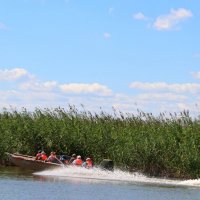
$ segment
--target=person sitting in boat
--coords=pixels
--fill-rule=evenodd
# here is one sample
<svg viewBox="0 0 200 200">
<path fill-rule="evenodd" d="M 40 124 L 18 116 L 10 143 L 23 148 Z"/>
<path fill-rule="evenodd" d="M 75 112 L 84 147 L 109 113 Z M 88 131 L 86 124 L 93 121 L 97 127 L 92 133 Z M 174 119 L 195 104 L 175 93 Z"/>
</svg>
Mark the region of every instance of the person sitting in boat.
<svg viewBox="0 0 200 200">
<path fill-rule="evenodd" d="M 56 156 L 56 153 L 52 151 L 50 155 L 47 159 L 46 162 L 59 163 L 60 163 L 60 162 Z"/>
<path fill-rule="evenodd" d="M 92 168 L 93 166 L 93 164 L 91 158 L 88 157 L 84 163 L 83 162 L 82 167 L 84 167 L 88 169 Z"/>
<path fill-rule="evenodd" d="M 39 150 L 38 149 L 38 153 L 36 155 L 35 160 L 41 160 L 42 153 L 41 152 L 43 151 Z"/>
<path fill-rule="evenodd" d="M 59 156 L 61 157 L 59 158 L 61 162 L 65 165 L 68 165 L 71 158 L 70 156 L 64 154 Z"/>
<path fill-rule="evenodd" d="M 75 160 L 74 160 L 72 164 L 75 166 L 82 166 L 83 162 L 80 155 L 79 154 Z"/>
<path fill-rule="evenodd" d="M 45 152 L 43 150 L 41 153 L 41 159 L 42 161 L 46 161 L 47 160 L 47 156 Z"/>
<path fill-rule="evenodd" d="M 72 154 L 72 155 L 69 161 L 69 165 L 70 163 L 71 165 L 76 158 L 76 154 Z"/>
</svg>

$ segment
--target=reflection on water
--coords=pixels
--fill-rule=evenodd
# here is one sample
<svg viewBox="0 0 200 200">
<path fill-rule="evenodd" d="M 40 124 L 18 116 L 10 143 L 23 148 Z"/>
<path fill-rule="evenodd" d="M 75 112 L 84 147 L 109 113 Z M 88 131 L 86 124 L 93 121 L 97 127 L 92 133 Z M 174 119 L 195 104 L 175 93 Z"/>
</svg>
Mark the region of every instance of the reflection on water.
<svg viewBox="0 0 200 200">
<path fill-rule="evenodd" d="M 0 164 L 0 178 L 20 178 L 29 179 L 31 178 L 32 180 L 33 176 L 34 178 L 33 171 L 21 169 L 22 168 L 11 166 L 6 166 L 8 167 L 2 166 Z"/>
</svg>

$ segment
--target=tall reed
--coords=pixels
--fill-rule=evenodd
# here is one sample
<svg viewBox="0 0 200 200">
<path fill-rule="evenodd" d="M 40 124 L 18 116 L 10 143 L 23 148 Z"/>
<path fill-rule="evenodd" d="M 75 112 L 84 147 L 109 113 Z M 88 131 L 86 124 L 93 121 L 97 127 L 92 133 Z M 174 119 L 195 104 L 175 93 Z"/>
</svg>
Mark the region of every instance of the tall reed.
<svg viewBox="0 0 200 200">
<path fill-rule="evenodd" d="M 123 169 L 134 171 L 139 171 L 148 175 L 185 178 L 196 178 L 200 176 L 200 120 L 197 118 L 192 119 L 188 112 L 184 111 L 179 114 L 170 114 L 160 113 L 160 115 L 155 117 L 150 113 L 146 113 L 139 111 L 136 115 L 114 111 L 113 115 L 107 113 L 102 111 L 99 113 L 93 113 L 84 110 L 79 112 L 75 106 L 70 106 L 66 110 L 62 108 L 48 109 L 36 109 L 32 112 L 27 111 L 25 108 L 20 111 L 9 111 L 5 109 L 0 113 L 0 149 L 1 161 L 6 160 L 5 152 L 19 152 L 25 154 L 35 155 L 39 149 L 45 150 L 49 154 L 52 150 L 60 154 L 64 153 L 70 155 L 73 153 L 80 154 L 85 158 L 88 156 L 92 157 L 95 163 L 99 163 L 104 158 L 109 158 L 113 160 L 117 166 Z"/>
</svg>

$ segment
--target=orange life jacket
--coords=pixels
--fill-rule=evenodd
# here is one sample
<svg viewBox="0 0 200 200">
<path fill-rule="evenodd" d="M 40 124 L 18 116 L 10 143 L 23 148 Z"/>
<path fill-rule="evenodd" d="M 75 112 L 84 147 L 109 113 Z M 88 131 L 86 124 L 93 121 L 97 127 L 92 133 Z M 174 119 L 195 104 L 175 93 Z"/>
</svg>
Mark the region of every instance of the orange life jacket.
<svg viewBox="0 0 200 200">
<path fill-rule="evenodd" d="M 41 160 L 45 161 L 47 158 L 48 157 L 44 154 L 42 154 L 41 159 Z"/>
<path fill-rule="evenodd" d="M 75 165 L 80 166 L 82 166 L 83 161 L 81 160 L 83 159 L 76 159 L 75 161 Z"/>
</svg>

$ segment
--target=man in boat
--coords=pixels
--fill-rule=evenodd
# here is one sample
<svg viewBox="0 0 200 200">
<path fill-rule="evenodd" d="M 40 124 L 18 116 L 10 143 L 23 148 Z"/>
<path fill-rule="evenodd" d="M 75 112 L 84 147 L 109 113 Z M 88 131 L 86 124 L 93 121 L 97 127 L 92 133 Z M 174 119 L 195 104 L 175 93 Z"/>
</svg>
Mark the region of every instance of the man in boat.
<svg viewBox="0 0 200 200">
<path fill-rule="evenodd" d="M 39 150 L 36 156 L 35 160 L 39 160 L 46 161 L 47 159 L 46 153 L 43 151 Z"/>
<path fill-rule="evenodd" d="M 92 168 L 93 166 L 93 164 L 91 158 L 88 157 L 84 163 L 83 162 L 82 167 L 84 167 L 88 169 Z"/>
<path fill-rule="evenodd" d="M 80 155 L 79 154 L 75 160 L 74 160 L 72 164 L 75 166 L 82 166 L 83 162 Z"/>
<path fill-rule="evenodd" d="M 41 152 L 43 151 L 39 150 L 38 149 L 38 153 L 36 155 L 35 160 L 41 160 L 42 153 Z"/>
<path fill-rule="evenodd" d="M 76 154 L 72 154 L 72 155 L 69 161 L 69 165 L 70 163 L 71 165 L 76 158 Z"/>
<path fill-rule="evenodd" d="M 59 163 L 62 161 L 58 161 L 60 160 L 56 157 L 56 153 L 52 151 L 50 155 L 47 159 L 46 161 L 49 162 L 55 163 Z"/>
<path fill-rule="evenodd" d="M 46 161 L 47 159 L 46 153 L 43 151 L 41 153 L 41 159 L 42 161 Z"/>
<path fill-rule="evenodd" d="M 68 165 L 71 158 L 70 156 L 64 154 L 59 156 L 61 157 L 59 158 L 60 160 L 63 164 Z"/>
</svg>

